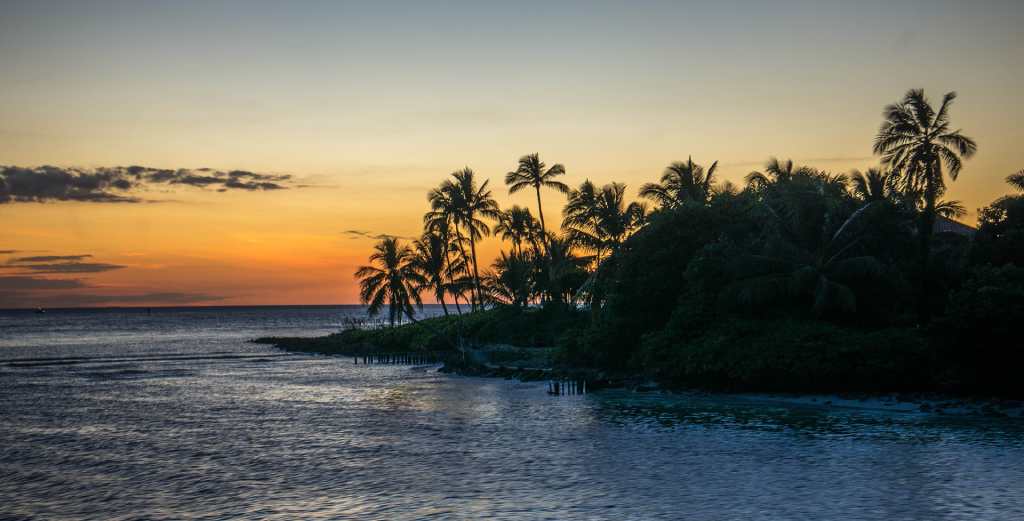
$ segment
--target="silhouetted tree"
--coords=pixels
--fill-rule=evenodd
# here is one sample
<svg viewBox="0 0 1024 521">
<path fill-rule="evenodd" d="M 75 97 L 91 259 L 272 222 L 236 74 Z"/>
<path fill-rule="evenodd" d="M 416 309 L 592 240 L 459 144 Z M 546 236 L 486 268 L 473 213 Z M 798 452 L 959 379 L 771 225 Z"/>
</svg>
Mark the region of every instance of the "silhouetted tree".
<svg viewBox="0 0 1024 521">
<path fill-rule="evenodd" d="M 753 171 L 744 178 L 748 186 L 756 190 L 762 189 L 768 185 L 775 183 L 786 183 L 798 175 L 807 173 L 812 170 L 808 167 L 795 166 L 791 159 L 781 162 L 773 156 L 765 165 L 764 171 Z"/>
<path fill-rule="evenodd" d="M 546 169 L 546 164 L 539 159 L 539 154 L 535 153 L 523 156 L 519 160 L 517 170 L 506 173 L 505 182 L 509 189 L 510 194 L 515 193 L 527 188 L 531 187 L 535 190 L 538 207 L 538 214 L 542 230 L 547 230 L 541 201 L 541 188 L 545 187 L 554 189 L 564 194 L 569 192 L 569 187 L 555 178 L 565 174 L 565 170 L 562 164 L 556 164 Z"/>
<path fill-rule="evenodd" d="M 514 253 L 510 254 L 502 251 L 492 265 L 492 269 L 487 272 L 484 277 L 484 286 L 491 301 L 523 307 L 527 305 L 533 295 L 534 275 L 534 265 L 531 260 L 520 254 Z"/>
<path fill-rule="evenodd" d="M 595 252 L 595 260 L 599 264 L 603 250 L 614 253 L 626 238 L 643 224 L 646 213 L 645 205 L 637 202 L 625 203 L 625 185 L 618 183 L 609 183 L 594 193 L 592 184 L 588 181 L 570 194 L 570 204 L 566 208 L 566 213 L 563 225 L 568 241 L 573 245 Z"/>
<path fill-rule="evenodd" d="M 1019 190 L 1024 191 L 1024 170 L 1022 170 L 1008 176 L 1007 175 L 1006 182 L 1009 184 Z"/>
<path fill-rule="evenodd" d="M 536 265 L 538 290 L 547 296 L 547 301 L 563 304 L 569 301 L 586 279 L 587 274 L 584 268 L 590 263 L 591 259 L 577 255 L 573 250 L 573 244 L 565 237 L 561 237 L 549 233 L 546 242 L 548 249 L 547 255 L 542 255 L 536 251 L 534 256 Z"/>
<path fill-rule="evenodd" d="M 893 200 L 896 189 L 897 176 L 877 168 L 871 168 L 863 173 L 857 170 L 852 171 L 850 177 L 852 194 L 863 203 L 886 201 Z"/>
<path fill-rule="evenodd" d="M 449 193 L 454 204 L 454 218 L 457 225 L 465 229 L 470 246 L 470 252 L 472 264 L 472 276 L 476 293 L 476 300 L 478 304 L 482 303 L 482 288 L 476 246 L 478 240 L 490 234 L 490 228 L 483 219 L 499 219 L 500 211 L 488 187 L 489 181 L 485 180 L 478 187 L 474 172 L 468 167 L 451 174 L 453 179 L 445 181 L 440 188 L 441 192 Z"/>
<path fill-rule="evenodd" d="M 503 239 L 511 241 L 516 255 L 523 255 L 522 244 L 526 242 L 534 242 L 541 234 L 540 225 L 527 208 L 514 205 L 509 209 L 502 212 L 493 231 Z"/>
<path fill-rule="evenodd" d="M 368 313 L 372 316 L 379 314 L 383 307 L 387 304 L 389 321 L 391 326 L 404 315 L 412 320 L 414 313 L 413 305 L 422 306 L 419 289 L 428 282 L 415 269 L 415 255 L 412 249 L 399 243 L 398 238 L 386 237 L 375 245 L 374 252 L 369 256 L 370 265 L 359 267 L 355 274 L 360 284 L 360 298 L 362 303 L 368 305 Z"/>
<path fill-rule="evenodd" d="M 412 261 L 412 267 L 423 280 L 423 285 L 416 289 L 420 291 L 427 290 L 432 291 L 436 300 L 441 304 L 445 315 L 449 314 L 445 299 L 446 294 L 455 292 L 451 282 L 453 273 L 463 269 L 464 264 L 453 267 L 448 261 L 448 249 L 447 238 L 436 231 L 426 231 L 422 237 L 414 242 L 415 255 Z"/>
<path fill-rule="evenodd" d="M 921 269 L 922 274 L 927 274 L 928 270 L 932 232 L 938 211 L 937 202 L 945 190 L 945 174 L 953 180 L 957 178 L 962 167 L 962 160 L 970 157 L 976 152 L 977 146 L 974 140 L 950 128 L 949 109 L 956 96 L 955 92 L 946 93 L 937 112 L 931 105 L 922 89 L 911 89 L 900 102 L 887 106 L 883 113 L 885 119 L 875 139 L 874 152 L 881 155 L 883 163 L 898 172 L 905 192 L 919 195 L 923 204 L 918 229 Z M 927 303 L 928 284 L 927 277 L 921 277 L 921 291 L 919 297 L 919 313 L 922 320 L 927 320 L 929 313 Z"/>
<path fill-rule="evenodd" d="M 453 295 L 457 310 L 461 315 L 461 311 L 458 301 L 460 295 L 464 295 L 465 284 L 460 284 L 456 277 L 457 273 L 451 268 L 454 264 L 451 258 L 451 251 L 458 252 L 462 267 L 468 267 L 470 262 L 469 258 L 465 250 L 465 240 L 456 217 L 458 213 L 457 202 L 459 195 L 454 185 L 450 183 L 442 183 L 439 187 L 431 190 L 428 194 L 428 200 L 432 208 L 423 216 L 425 230 L 435 232 L 447 238 L 446 245 L 446 257 L 449 268 L 448 272 L 449 282 Z M 475 301 L 471 282 L 469 292 L 471 307 Z"/>
<path fill-rule="evenodd" d="M 671 208 L 686 204 L 695 204 L 704 205 L 709 201 L 712 195 L 712 186 L 714 174 L 717 168 L 717 161 L 713 162 L 706 172 L 702 166 L 694 163 L 691 156 L 686 162 L 675 162 L 666 168 L 659 183 L 649 183 L 642 185 L 639 196 L 653 200 L 662 208 Z"/>
</svg>

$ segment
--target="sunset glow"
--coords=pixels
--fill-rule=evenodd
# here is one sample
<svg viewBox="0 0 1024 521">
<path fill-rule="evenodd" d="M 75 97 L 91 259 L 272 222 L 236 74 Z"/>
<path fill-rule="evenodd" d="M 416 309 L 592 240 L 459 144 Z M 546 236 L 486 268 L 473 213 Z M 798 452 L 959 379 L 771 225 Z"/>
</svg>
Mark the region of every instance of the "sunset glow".
<svg viewBox="0 0 1024 521">
<path fill-rule="evenodd" d="M 134 165 L 167 170 L 212 168 L 223 174 L 217 183 L 141 179 L 127 193 L 133 201 L 59 200 L 0 202 L 0 307 L 44 307 L 357 303 L 353 273 L 364 262 L 376 235 L 418 236 L 429 190 L 451 172 L 468 165 L 490 183 L 499 205 L 536 205 L 530 193 L 508 194 L 502 179 L 524 153 L 566 165 L 565 183 L 621 181 L 632 199 L 641 183 L 656 180 L 668 163 L 691 156 L 704 165 L 718 159 L 720 180 L 737 183 L 772 156 L 838 173 L 878 165 L 871 148 L 884 105 L 897 101 L 908 88 L 921 87 L 934 96 L 956 90 L 955 120 L 980 146 L 946 196 L 963 202 L 972 224 L 977 210 L 1005 192 L 1004 177 L 1023 168 L 1024 112 L 1020 88 L 1024 81 L 1024 9 L 1013 0 L 968 5 L 940 2 L 789 2 L 773 7 L 722 2 L 709 6 L 579 2 L 493 5 L 412 3 L 401 8 L 314 1 L 286 11 L 287 3 L 221 2 L 48 2 L 7 4 L 0 19 L 0 166 L 94 169 Z M 224 184 L 235 170 L 253 174 L 252 181 L 280 183 L 274 187 Z M 491 237 L 480 246 L 482 258 L 492 259 L 503 245 Z M 550 226 L 565 198 L 552 191 Z"/>
</svg>

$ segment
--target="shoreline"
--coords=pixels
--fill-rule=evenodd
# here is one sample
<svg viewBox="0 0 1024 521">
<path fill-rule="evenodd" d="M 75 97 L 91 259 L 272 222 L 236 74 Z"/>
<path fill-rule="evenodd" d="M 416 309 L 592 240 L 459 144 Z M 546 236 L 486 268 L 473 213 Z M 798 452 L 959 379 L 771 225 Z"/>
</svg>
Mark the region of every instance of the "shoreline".
<svg viewBox="0 0 1024 521">
<path fill-rule="evenodd" d="M 547 370 L 524 368 L 479 366 L 471 368 L 449 367 L 445 365 L 438 371 L 463 376 L 511 379 L 525 382 L 534 381 L 584 379 L 590 390 L 621 389 L 640 394 L 662 394 L 668 396 L 683 396 L 690 395 L 726 399 L 745 402 L 755 405 L 795 407 L 821 409 L 838 409 L 911 414 L 926 414 L 971 417 L 1024 418 L 1024 401 L 988 397 L 966 396 L 938 393 L 903 393 L 885 392 L 871 393 L 863 392 L 843 393 L 728 392 L 697 389 L 679 389 L 663 388 L 659 385 L 638 375 L 614 377 L 596 370 L 551 368 Z M 586 377 L 597 377 L 593 381 Z"/>
<path fill-rule="evenodd" d="M 768 407 L 775 406 L 803 408 L 944 416 L 1024 419 L 1024 401 L 980 396 L 959 395 L 936 392 L 776 392 L 764 391 L 732 392 L 694 388 L 667 388 L 640 374 L 630 373 L 612 373 L 595 369 L 562 367 L 548 363 L 539 365 L 535 356 L 531 365 L 515 364 L 513 359 L 504 364 L 484 361 L 487 355 L 495 353 L 552 352 L 550 348 L 528 348 L 490 342 L 465 351 L 465 360 L 456 360 L 452 357 L 438 361 L 440 373 L 469 377 L 498 378 L 528 382 L 557 381 L 585 381 L 588 393 L 604 390 L 619 389 L 635 393 L 683 397 L 688 395 L 721 399 Z M 342 350 L 322 337 L 254 339 L 255 343 L 270 344 L 283 351 L 331 356 L 363 357 L 376 351 L 364 345 L 354 349 Z"/>
</svg>

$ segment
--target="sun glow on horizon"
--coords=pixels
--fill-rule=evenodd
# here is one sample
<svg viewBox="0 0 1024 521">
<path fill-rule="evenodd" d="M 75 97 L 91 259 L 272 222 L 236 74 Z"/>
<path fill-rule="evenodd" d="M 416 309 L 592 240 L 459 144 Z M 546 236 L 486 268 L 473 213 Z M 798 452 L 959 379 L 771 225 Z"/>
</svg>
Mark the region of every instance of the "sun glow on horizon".
<svg viewBox="0 0 1024 521">
<path fill-rule="evenodd" d="M 837 173 L 878 165 L 871 148 L 884 105 L 897 101 L 908 88 L 922 87 L 935 102 L 947 91 L 959 92 L 951 119 L 980 145 L 945 197 L 963 201 L 973 223 L 976 211 L 1007 191 L 1002 178 L 1023 168 L 1024 110 L 1018 88 L 1024 78 L 1023 6 L 1013 1 L 993 1 L 973 10 L 954 3 L 819 2 L 810 7 L 794 0 L 770 8 L 759 3 L 689 6 L 655 3 L 639 6 L 594 3 L 535 4 L 530 8 L 455 3 L 439 8 L 411 3 L 399 12 L 374 5 L 309 4 L 302 10 L 276 3 L 150 4 L 11 2 L 0 22 L 0 165 L 98 171 L 120 165 L 141 165 L 197 177 L 130 177 L 131 189 L 105 191 L 141 201 L 74 200 L 0 203 L 0 307 L 210 304 L 341 304 L 358 302 L 354 270 L 365 262 L 376 235 L 418 236 L 428 204 L 425 195 L 451 172 L 468 165 L 487 180 L 502 209 L 516 203 L 536 211 L 532 193 L 508 194 L 502 179 L 521 155 L 536 152 L 547 162 L 566 165 L 566 184 L 623 182 L 631 199 L 672 161 L 720 162 L 719 180 L 737 183 L 773 156 Z M 556 226 L 565 197 L 549 190 L 543 200 L 550 229 Z M 480 244 L 481 265 L 489 264 L 504 245 L 492 238 Z M 18 258 L 87 256 L 33 264 Z"/>
</svg>

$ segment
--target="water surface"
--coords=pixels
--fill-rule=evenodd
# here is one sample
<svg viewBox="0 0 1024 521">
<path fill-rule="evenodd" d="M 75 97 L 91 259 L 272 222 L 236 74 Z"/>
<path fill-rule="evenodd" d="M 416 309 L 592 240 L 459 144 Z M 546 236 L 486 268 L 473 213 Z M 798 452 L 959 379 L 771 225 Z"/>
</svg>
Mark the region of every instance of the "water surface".
<svg viewBox="0 0 1024 521">
<path fill-rule="evenodd" d="M 725 398 L 675 397 L 609 392 L 567 397 L 547 397 L 542 384 L 446 376 L 431 366 L 353 365 L 350 359 L 284 353 L 244 341 L 259 335 L 323 334 L 338 329 L 343 315 L 362 312 L 360 308 L 241 308 L 189 310 L 51 312 L 47 314 L 0 313 L 0 518 L 71 519 L 710 519 L 1024 520 L 1024 426 L 1017 420 L 759 406 Z"/>
</svg>

